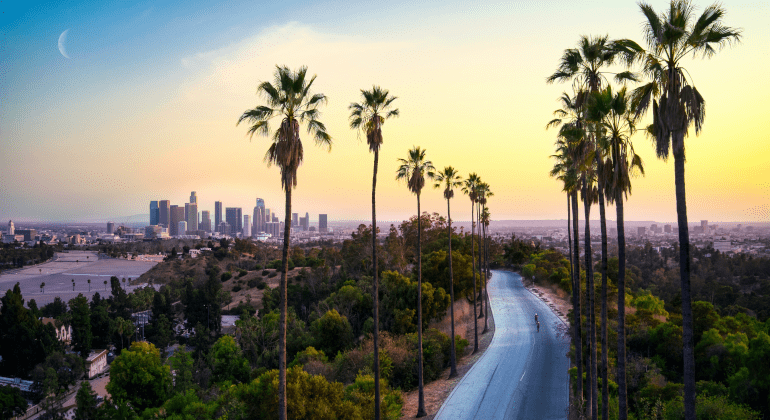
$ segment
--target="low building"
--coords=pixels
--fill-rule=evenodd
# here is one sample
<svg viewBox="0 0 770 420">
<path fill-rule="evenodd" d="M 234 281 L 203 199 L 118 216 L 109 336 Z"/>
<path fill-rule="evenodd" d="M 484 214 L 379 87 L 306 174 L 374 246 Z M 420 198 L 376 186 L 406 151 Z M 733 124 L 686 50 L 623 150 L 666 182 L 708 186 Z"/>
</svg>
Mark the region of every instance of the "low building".
<svg viewBox="0 0 770 420">
<path fill-rule="evenodd" d="M 92 350 L 88 357 L 86 358 L 85 363 L 85 375 L 88 379 L 92 379 L 105 371 L 108 364 L 107 361 L 107 355 L 108 351 L 106 350 Z"/>
</svg>

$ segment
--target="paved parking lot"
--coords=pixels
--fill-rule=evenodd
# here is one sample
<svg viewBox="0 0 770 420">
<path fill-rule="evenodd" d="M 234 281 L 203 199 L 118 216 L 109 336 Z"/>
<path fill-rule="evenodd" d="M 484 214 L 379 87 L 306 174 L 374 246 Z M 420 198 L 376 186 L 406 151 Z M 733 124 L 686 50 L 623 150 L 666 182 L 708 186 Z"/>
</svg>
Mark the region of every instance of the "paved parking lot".
<svg viewBox="0 0 770 420">
<path fill-rule="evenodd" d="M 97 292 L 103 297 L 111 296 L 109 280 L 111 276 L 116 276 L 121 279 L 126 278 L 126 288 L 130 291 L 139 286 L 128 286 L 128 278 L 136 279 L 157 263 L 149 261 L 134 261 L 122 259 L 99 259 L 97 252 L 81 251 L 66 253 L 57 253 L 52 260 L 42 264 L 23 268 L 19 270 L 7 271 L 0 275 L 0 293 L 4 294 L 18 282 L 25 302 L 34 299 L 39 307 L 52 302 L 57 295 L 66 302 L 81 293 L 90 299 Z M 44 282 L 46 286 L 42 292 L 40 285 Z M 73 278 L 76 285 L 73 291 Z M 89 279 L 91 280 L 89 292 Z"/>
</svg>

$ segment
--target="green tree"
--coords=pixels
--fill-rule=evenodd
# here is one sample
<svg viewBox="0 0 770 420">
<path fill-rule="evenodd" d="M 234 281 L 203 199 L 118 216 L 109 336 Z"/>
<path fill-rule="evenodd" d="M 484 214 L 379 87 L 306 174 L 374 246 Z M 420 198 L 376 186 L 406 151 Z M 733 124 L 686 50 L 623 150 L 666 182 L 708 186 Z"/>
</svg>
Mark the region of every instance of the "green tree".
<svg viewBox="0 0 770 420">
<path fill-rule="evenodd" d="M 642 72 L 651 80 L 634 91 L 633 101 L 637 116 L 645 113 L 652 101 L 653 123 L 646 129 L 655 141 L 657 157 L 666 160 L 673 148 L 679 241 L 679 251 L 684 347 L 683 345 L 685 405 L 685 419 L 693 420 L 696 416 L 694 345 L 693 336 L 692 299 L 690 287 L 691 262 L 687 210 L 685 196 L 685 141 L 690 127 L 694 126 L 696 135 L 700 133 L 705 119 L 705 101 L 696 88 L 690 74 L 682 65 L 683 59 L 690 55 L 694 56 L 713 57 L 717 49 L 741 39 L 741 30 L 728 27 L 722 21 L 726 11 L 718 4 L 709 5 L 698 17 L 690 0 L 671 0 L 669 8 L 659 14 L 648 4 L 640 2 L 640 8 L 645 17 L 643 32 L 649 49 L 645 50 L 635 42 L 628 40 L 621 41 L 621 45 L 629 55 L 643 64 Z"/>
<path fill-rule="evenodd" d="M 408 151 L 408 159 L 399 158 L 400 165 L 397 171 L 396 179 L 400 181 L 405 181 L 410 192 L 416 195 L 417 199 L 417 215 L 418 227 L 417 250 L 418 294 L 417 308 L 418 338 L 418 404 L 417 417 L 422 417 L 426 415 L 424 400 L 422 341 L 422 275 L 421 266 L 422 262 L 421 251 L 421 238 L 422 234 L 421 223 L 420 198 L 421 191 L 425 184 L 425 177 L 434 178 L 434 173 L 435 169 L 431 161 L 425 159 L 425 150 L 418 147 L 414 147 Z"/>
<path fill-rule="evenodd" d="M 228 381 L 233 383 L 238 382 L 247 382 L 249 374 L 249 368 L 247 360 L 243 357 L 241 349 L 235 341 L 232 336 L 224 335 L 218 339 L 212 347 L 209 353 L 209 362 L 212 369 L 213 379 L 216 383 Z"/>
<path fill-rule="evenodd" d="M 74 350 L 79 353 L 83 358 L 87 357 L 92 347 L 91 311 L 87 298 L 80 293 L 77 297 L 70 300 L 69 303 L 73 336 L 72 338 Z"/>
<path fill-rule="evenodd" d="M 158 407 L 167 399 L 172 385 L 172 380 L 169 366 L 161 363 L 160 354 L 158 350 L 153 344 L 145 342 L 134 342 L 129 349 L 123 350 L 119 356 L 111 363 L 110 380 L 107 386 L 107 390 L 114 400 L 127 402 L 139 411 L 152 407 Z"/>
<path fill-rule="evenodd" d="M 70 387 L 76 384 L 77 380 L 81 378 L 84 372 L 82 359 L 74 354 L 64 354 L 57 351 L 49 355 L 44 362 L 36 366 L 32 373 L 32 378 L 39 388 L 40 395 L 43 395 L 43 400 L 40 404 L 42 409 L 46 412 L 49 417 L 55 419 L 63 418 L 63 414 L 61 410 L 66 395 Z"/>
<path fill-rule="evenodd" d="M 351 326 L 346 317 L 339 314 L 336 309 L 331 309 L 318 319 L 311 324 L 311 329 L 316 342 L 315 347 L 327 354 L 331 357 L 351 346 L 354 337 Z"/>
<path fill-rule="evenodd" d="M 265 156 L 268 165 L 277 164 L 281 172 L 281 184 L 286 194 L 284 242 L 282 257 L 282 270 L 280 284 L 281 299 L 280 304 L 281 317 L 279 351 L 279 420 L 287 420 L 286 381 L 286 366 L 287 360 L 286 347 L 287 291 L 288 254 L 290 243 L 291 213 L 291 191 L 297 184 L 297 171 L 303 160 L 303 148 L 300 136 L 300 124 L 306 121 L 308 133 L 313 135 L 316 144 L 326 146 L 330 151 L 332 139 L 319 119 L 320 113 L 318 106 L 325 103 L 327 99 L 323 94 L 311 94 L 310 89 L 316 77 L 315 75 L 306 81 L 307 67 L 301 67 L 296 73 L 286 67 L 277 67 L 273 83 L 265 81 L 259 84 L 258 91 L 270 106 L 261 105 L 244 112 L 238 120 L 238 124 L 244 121 L 252 124 L 248 131 L 250 136 L 257 134 L 266 136 L 270 134 L 269 121 L 276 116 L 281 119 L 280 127 L 273 135 L 273 141 Z"/>
<path fill-rule="evenodd" d="M 13 417 L 19 416 L 25 413 L 28 407 L 27 402 L 24 397 L 23 398 L 19 389 L 11 386 L 0 386 L 0 418 L 5 419 L 9 419 Z"/>
<path fill-rule="evenodd" d="M 374 414 L 376 420 L 380 419 L 380 379 L 379 356 L 379 298 L 377 242 L 376 207 L 376 186 L 378 167 L 379 148 L 383 142 L 382 129 L 385 120 L 399 115 L 399 109 L 392 109 L 391 105 L 397 98 L 389 94 L 389 91 L 377 86 L 373 86 L 371 91 L 361 90 L 362 99 L 361 103 L 353 103 L 348 107 L 351 111 L 350 120 L 350 127 L 365 133 L 370 151 L 374 153 L 374 159 L 372 189 L 372 232 L 376 233 L 372 237 L 373 290 L 372 295 L 374 300 L 373 309 L 373 326 L 374 368 L 375 401 Z"/>
<path fill-rule="evenodd" d="M 168 360 L 171 369 L 174 373 L 174 378 L 173 391 L 177 394 L 184 394 L 189 390 L 193 390 L 195 386 L 193 379 L 193 370 L 194 362 L 192 352 L 187 350 L 184 345 L 178 348 L 177 350 Z"/>
<path fill-rule="evenodd" d="M 76 401 L 75 420 L 98 420 L 97 399 L 97 395 L 93 390 L 89 381 L 82 381 L 79 389 L 76 395 Z"/>
<path fill-rule="evenodd" d="M 0 312 L 0 354 L 2 358 L 2 370 L 6 376 L 28 377 L 30 371 L 38 364 L 43 362 L 50 353 L 61 349 L 61 344 L 56 338 L 53 326 L 44 324 L 33 316 L 30 310 L 24 307 L 24 302 L 20 290 L 19 283 L 15 283 L 13 289 L 7 291 L 0 301 L 1 305 Z"/>
<path fill-rule="evenodd" d="M 454 291 L 454 276 L 452 256 L 452 237 L 453 237 L 450 201 L 454 196 L 454 188 L 462 188 L 462 179 L 458 171 L 451 166 L 447 166 L 441 171 L 436 172 L 434 188 L 443 188 L 443 195 L 447 202 L 447 212 L 448 228 L 447 232 L 448 238 L 448 260 L 449 276 L 451 332 L 450 369 L 449 379 L 455 378 L 458 374 L 456 366 L 455 330 L 454 305 L 455 300 Z"/>
</svg>

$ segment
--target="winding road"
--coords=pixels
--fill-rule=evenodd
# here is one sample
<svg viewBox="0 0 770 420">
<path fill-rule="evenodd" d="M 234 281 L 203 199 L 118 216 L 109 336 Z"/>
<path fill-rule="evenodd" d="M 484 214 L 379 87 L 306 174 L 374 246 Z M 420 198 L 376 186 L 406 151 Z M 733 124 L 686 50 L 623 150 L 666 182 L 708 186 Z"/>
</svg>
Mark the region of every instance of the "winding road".
<svg viewBox="0 0 770 420">
<path fill-rule="evenodd" d="M 488 287 L 491 309 L 494 315 L 496 331 L 489 348 L 457 385 L 434 418 L 437 419 L 566 419 L 568 402 L 568 375 L 569 361 L 566 355 L 569 348 L 568 339 L 560 334 L 564 324 L 545 303 L 524 288 L 520 274 L 504 271 L 494 271 Z M 533 319 L 536 312 L 540 321 L 539 333 Z"/>
</svg>

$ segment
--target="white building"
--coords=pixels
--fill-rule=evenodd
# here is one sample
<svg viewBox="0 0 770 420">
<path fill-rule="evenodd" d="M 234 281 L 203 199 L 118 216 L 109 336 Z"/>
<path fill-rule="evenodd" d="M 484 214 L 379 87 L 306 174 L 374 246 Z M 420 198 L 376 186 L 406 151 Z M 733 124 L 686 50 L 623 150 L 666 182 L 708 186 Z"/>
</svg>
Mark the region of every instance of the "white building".
<svg viewBox="0 0 770 420">
<path fill-rule="evenodd" d="M 107 350 L 92 350 L 85 362 L 85 374 L 88 379 L 92 379 L 104 372 L 107 366 Z"/>
<path fill-rule="evenodd" d="M 9 219 L 8 226 L 8 235 L 14 236 L 13 235 L 15 234 L 15 230 L 14 223 L 10 220 Z"/>
<path fill-rule="evenodd" d="M 248 238 L 252 235 L 251 216 L 247 214 L 242 217 L 244 217 L 243 224 L 243 232 L 242 234 L 244 238 Z"/>
<path fill-rule="evenodd" d="M 713 246 L 714 249 L 721 252 L 721 253 L 725 253 L 733 251 L 731 241 L 714 241 Z"/>
<path fill-rule="evenodd" d="M 42 318 L 42 324 L 50 324 L 54 326 L 56 332 L 56 336 L 58 340 L 66 344 L 70 344 L 72 337 L 72 327 L 63 325 L 59 327 L 56 326 L 56 320 L 53 318 Z"/>
<path fill-rule="evenodd" d="M 179 221 L 178 224 L 178 235 L 185 235 L 187 231 L 187 222 L 185 221 Z"/>
</svg>

